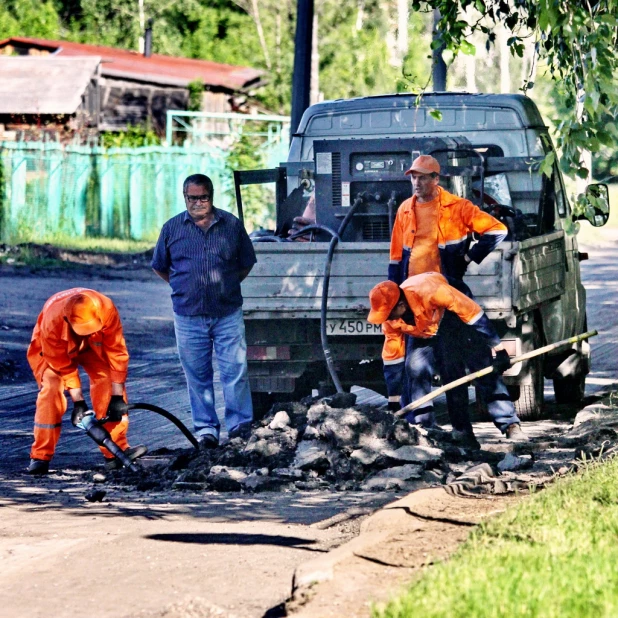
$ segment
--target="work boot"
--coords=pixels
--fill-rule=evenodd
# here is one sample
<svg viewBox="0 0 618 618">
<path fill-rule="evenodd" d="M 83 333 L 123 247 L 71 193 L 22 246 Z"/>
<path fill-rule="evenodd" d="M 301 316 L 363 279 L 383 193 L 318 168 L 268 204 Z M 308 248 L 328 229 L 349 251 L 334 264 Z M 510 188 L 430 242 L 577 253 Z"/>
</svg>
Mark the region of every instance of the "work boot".
<svg viewBox="0 0 618 618">
<path fill-rule="evenodd" d="M 128 447 L 123 453 L 132 461 L 147 454 L 148 448 L 144 445 L 140 445 L 133 447 Z M 106 470 L 114 470 L 122 468 L 123 464 L 115 457 L 110 459 L 106 459 L 105 466 Z"/>
<path fill-rule="evenodd" d="M 228 436 L 230 440 L 239 437 L 243 439 L 243 440 L 247 440 L 251 435 L 251 423 L 242 423 L 236 427 L 231 431 L 229 432 Z"/>
<path fill-rule="evenodd" d="M 49 470 L 49 461 L 35 459 L 31 459 L 29 465 L 26 470 L 27 474 L 34 475 L 43 475 L 48 474 Z"/>
<path fill-rule="evenodd" d="M 216 448 L 219 446 L 219 440 L 215 435 L 211 434 L 205 434 L 198 437 L 199 450 L 208 450 Z"/>
<path fill-rule="evenodd" d="M 451 433 L 452 440 L 456 445 L 466 449 L 473 450 L 480 450 L 481 446 L 477 439 L 472 431 L 462 431 L 453 429 Z"/>
<path fill-rule="evenodd" d="M 507 439 L 516 442 L 528 442 L 529 438 L 523 431 L 519 423 L 515 423 L 509 425 L 506 430 L 505 435 Z"/>
</svg>

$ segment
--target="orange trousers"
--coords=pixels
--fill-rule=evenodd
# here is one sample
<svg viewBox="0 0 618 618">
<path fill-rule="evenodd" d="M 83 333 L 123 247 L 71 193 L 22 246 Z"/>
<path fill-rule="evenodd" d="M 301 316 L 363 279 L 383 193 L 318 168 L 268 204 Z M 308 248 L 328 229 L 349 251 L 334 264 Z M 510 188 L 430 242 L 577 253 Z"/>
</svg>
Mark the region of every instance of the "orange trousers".
<svg viewBox="0 0 618 618">
<path fill-rule="evenodd" d="M 51 461 L 61 432 L 62 418 L 67 409 L 67 400 L 65 396 L 62 378 L 47 366 L 43 371 L 39 383 L 39 393 L 37 398 L 34 425 L 34 442 L 29 456 L 33 459 Z M 90 395 L 96 418 L 101 418 L 105 416 L 111 397 L 111 380 L 109 366 L 91 350 L 87 349 L 77 356 L 78 364 L 83 367 L 90 380 Z M 110 434 L 112 439 L 121 449 L 125 450 L 128 446 L 127 438 L 128 420 L 126 414 L 120 422 L 106 423 L 105 427 Z M 103 447 L 99 447 L 106 458 L 113 458 L 112 454 Z"/>
</svg>

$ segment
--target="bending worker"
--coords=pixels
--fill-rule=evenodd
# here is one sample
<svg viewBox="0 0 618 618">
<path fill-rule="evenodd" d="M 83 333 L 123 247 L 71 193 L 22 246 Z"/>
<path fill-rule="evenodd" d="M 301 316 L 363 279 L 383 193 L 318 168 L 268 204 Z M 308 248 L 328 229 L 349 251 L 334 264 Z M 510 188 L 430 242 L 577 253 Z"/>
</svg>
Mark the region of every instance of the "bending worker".
<svg viewBox="0 0 618 618">
<path fill-rule="evenodd" d="M 434 357 L 444 384 L 449 383 L 465 375 L 466 365 L 474 372 L 493 363 L 495 372 L 477 380 L 477 384 L 496 427 L 509 439 L 523 441 L 527 440 L 500 375 L 510 366 L 510 360 L 493 326 L 479 305 L 467 296 L 448 284 L 446 278 L 438 273 L 429 272 L 410 277 L 399 286 L 390 280 L 380 283 L 370 291 L 371 310 L 368 317 L 370 323 L 381 324 L 385 337 L 383 352 L 384 372 L 389 393 L 399 390 L 406 374 L 411 388 L 410 398 L 412 402 L 431 391 Z M 470 448 L 479 448 L 468 414 L 468 393 L 467 384 L 447 392 L 447 405 L 455 442 Z M 435 423 L 432 405 L 408 412 L 406 419 L 411 423 L 432 427 Z M 492 363 L 492 348 L 497 356 Z"/>
<path fill-rule="evenodd" d="M 92 404 L 97 418 L 108 417 L 110 421 L 104 425 L 115 443 L 132 459 L 142 456 L 147 452 L 146 446 L 129 447 L 127 442 L 128 416 L 125 387 L 129 358 L 118 312 L 111 299 L 96 291 L 84 288 L 74 288 L 59 293 L 48 299 L 38 317 L 27 354 L 27 358 L 39 386 L 34 425 L 34 441 L 31 451 L 31 462 L 26 472 L 33 474 L 47 474 L 60 435 L 62 418 L 67 408 L 66 389 L 73 403 L 72 420 L 78 422 L 89 409 L 84 399 L 78 368 L 81 365 L 89 377 Z M 107 449 L 101 448 L 108 470 L 122 466 Z"/>
</svg>

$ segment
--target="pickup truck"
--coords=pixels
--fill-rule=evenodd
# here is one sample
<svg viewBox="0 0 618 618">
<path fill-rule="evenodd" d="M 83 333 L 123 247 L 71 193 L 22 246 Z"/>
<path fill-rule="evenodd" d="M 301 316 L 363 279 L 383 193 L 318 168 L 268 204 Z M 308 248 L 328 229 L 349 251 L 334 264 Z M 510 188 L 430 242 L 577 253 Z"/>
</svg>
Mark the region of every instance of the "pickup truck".
<svg viewBox="0 0 618 618">
<path fill-rule="evenodd" d="M 381 361 L 382 333 L 366 321 L 369 289 L 387 277 L 390 234 L 397 208 L 411 193 L 409 178 L 403 175 L 418 154 L 432 154 L 441 162 L 441 184 L 451 192 L 467 198 L 506 222 L 510 235 L 479 265 L 471 264 L 464 278 L 478 301 L 493 322 L 511 357 L 586 331 L 586 294 L 580 277 L 580 261 L 589 257 L 578 250 L 575 219 L 585 217 L 573 215 L 557 163 L 546 174 L 540 171 L 541 163 L 554 147 L 534 101 L 522 95 L 435 93 L 418 97 L 404 94 L 322 102 L 307 109 L 291 142 L 288 160 L 275 169 L 235 172 L 236 194 L 241 218 L 244 185 L 265 183 L 274 184 L 276 231 L 254 235 L 258 262 L 242 285 L 250 380 L 256 410 L 268 406 L 275 398 L 300 398 L 320 384 L 327 390 L 329 381 L 320 334 L 320 311 L 326 259 L 330 240 L 350 211 L 354 210 L 333 254 L 326 322 L 329 349 L 342 386 L 360 385 L 385 393 Z M 557 403 L 576 402 L 583 398 L 586 376 L 590 368 L 590 345 L 585 342 L 514 366 L 503 376 L 521 419 L 537 417 L 543 407 L 544 378 L 552 379 Z M 585 214 L 592 225 L 603 225 L 608 219 L 609 203 L 606 185 L 588 185 L 592 205 Z M 315 224 L 300 242 L 287 239 L 293 219 L 302 214 L 311 195 L 315 200 Z"/>
</svg>

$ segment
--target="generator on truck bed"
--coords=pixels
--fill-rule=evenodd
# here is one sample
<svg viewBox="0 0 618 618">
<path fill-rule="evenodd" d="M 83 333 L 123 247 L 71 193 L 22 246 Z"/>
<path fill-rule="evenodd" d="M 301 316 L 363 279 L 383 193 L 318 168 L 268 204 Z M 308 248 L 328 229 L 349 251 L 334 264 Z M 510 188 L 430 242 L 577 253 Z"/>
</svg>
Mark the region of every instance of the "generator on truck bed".
<svg viewBox="0 0 618 618">
<path fill-rule="evenodd" d="M 441 185 L 502 219 L 510 230 L 507 238 L 479 266 L 472 262 L 464 278 L 478 301 L 493 322 L 511 357 L 580 333 L 586 329 L 585 294 L 578 263 L 588 256 L 578 251 L 574 220 L 557 164 L 549 176 L 538 171 L 542 160 L 554 148 L 535 104 L 525 96 L 441 93 L 424 95 L 418 107 L 414 95 L 389 95 L 319 103 L 307 109 L 291 144 L 288 160 L 275 169 L 235 172 L 238 207 L 242 218 L 242 186 L 274 182 L 276 189 L 276 229 L 270 235 L 256 235 L 257 264 L 242 285 L 251 388 L 257 408 L 270 404 L 275 397 L 298 398 L 329 379 L 320 336 L 320 312 L 324 269 L 329 243 L 345 217 L 353 210 L 332 260 L 326 329 L 330 349 L 341 383 L 346 387 L 356 384 L 385 392 L 381 358 L 382 331 L 365 320 L 369 310 L 368 293 L 375 284 L 387 278 L 390 236 L 398 206 L 411 195 L 411 185 L 404 173 L 419 154 L 433 154 L 441 164 Z M 503 376 L 522 419 L 538 415 L 542 406 L 544 378 L 553 379 L 557 402 L 581 400 L 590 363 L 590 344 L 582 342 L 569 349 L 514 366 Z M 302 238 L 309 242 L 290 241 L 288 234 L 294 218 L 302 215 L 311 196 L 315 198 L 315 223 Z M 610 207 L 605 184 L 588 186 L 596 208 L 591 208 L 589 219 L 594 226 L 606 223 Z"/>
</svg>

